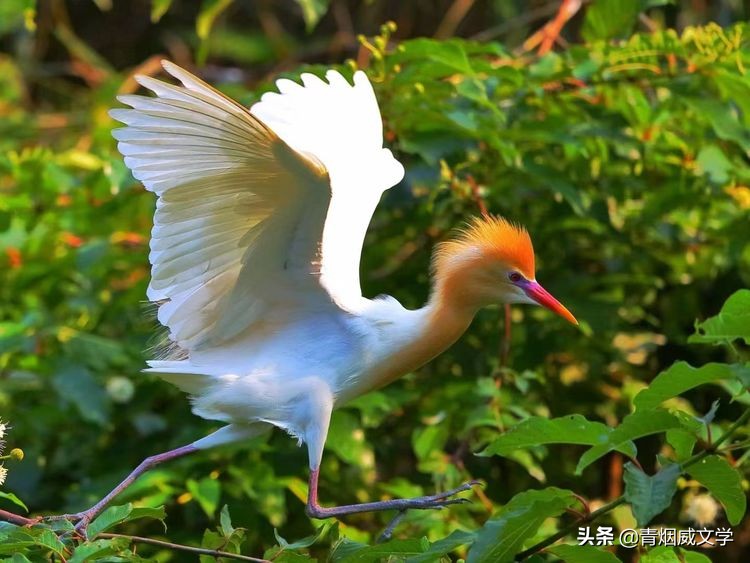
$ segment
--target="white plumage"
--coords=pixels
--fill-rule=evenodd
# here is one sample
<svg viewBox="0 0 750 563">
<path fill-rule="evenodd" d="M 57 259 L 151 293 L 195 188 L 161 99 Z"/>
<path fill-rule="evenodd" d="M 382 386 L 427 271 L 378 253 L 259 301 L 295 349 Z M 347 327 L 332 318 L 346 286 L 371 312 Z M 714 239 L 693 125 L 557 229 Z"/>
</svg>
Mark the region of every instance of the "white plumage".
<svg viewBox="0 0 750 563">
<path fill-rule="evenodd" d="M 503 219 L 488 217 L 476 221 L 456 240 L 441 246 L 434 263 L 434 286 L 427 305 L 417 310 L 405 310 L 393 297 L 371 300 L 362 297 L 359 280 L 359 263 L 365 232 L 383 191 L 402 180 L 404 169 L 383 145 L 381 117 L 371 85 L 363 72 L 356 72 L 351 85 L 336 71 L 328 71 L 325 80 L 303 73 L 301 85 L 289 80 L 277 81 L 278 93 L 268 93 L 249 111 L 176 65 L 164 62 L 166 71 L 181 82 L 180 87 L 147 77 L 137 77 L 156 97 L 124 96 L 118 98 L 133 109 L 112 110 L 111 115 L 127 125 L 113 133 L 133 175 L 158 196 L 151 243 L 152 277 L 147 297 L 159 304 L 158 316 L 180 354 L 149 362 L 149 370 L 191 394 L 195 414 L 227 423 L 219 431 L 192 444 L 146 459 L 116 488 L 92 508 L 78 515 L 80 530 L 138 475 L 160 462 L 200 449 L 251 437 L 277 425 L 307 443 L 311 470 L 307 512 L 320 518 L 373 510 L 441 507 L 458 501 L 448 497 L 470 487 L 471 483 L 439 495 L 327 508 L 320 507 L 317 496 L 319 468 L 332 410 L 349 399 L 383 385 L 425 363 L 452 344 L 463 333 L 480 307 L 495 303 L 539 303 L 574 323 L 576 318 L 535 281 L 533 248 L 527 231 Z"/>
<path fill-rule="evenodd" d="M 326 82 L 310 74 L 302 74 L 302 85 L 284 79 L 276 82 L 280 93 L 266 93 L 250 112 L 178 66 L 165 61 L 164 68 L 183 84 L 177 87 L 149 77 L 136 78 L 157 97 L 122 96 L 118 99 L 132 108 L 112 110 L 111 115 L 128 126 L 113 132 L 127 165 L 147 189 L 159 195 L 151 241 L 152 278 L 148 290 L 149 299 L 159 303 L 158 319 L 169 331 L 169 338 L 188 354 L 186 359 L 150 361 L 150 369 L 193 395 L 195 414 L 228 422 L 255 434 L 259 422 L 268 422 L 314 444 L 311 461 L 320 456 L 331 408 L 347 383 L 361 376 L 383 342 L 374 342 L 366 315 L 359 315 L 374 303 L 362 298 L 359 281 L 359 259 L 367 226 L 383 191 L 402 179 L 403 168 L 383 146 L 381 118 L 371 84 L 360 70 L 350 85 L 338 72 L 328 71 Z M 204 448 L 223 441 L 231 434 L 227 430 L 200 443 Z M 319 413 L 307 408 L 308 401 L 322 408 Z M 382 310 L 401 306 L 383 301 Z"/>
</svg>

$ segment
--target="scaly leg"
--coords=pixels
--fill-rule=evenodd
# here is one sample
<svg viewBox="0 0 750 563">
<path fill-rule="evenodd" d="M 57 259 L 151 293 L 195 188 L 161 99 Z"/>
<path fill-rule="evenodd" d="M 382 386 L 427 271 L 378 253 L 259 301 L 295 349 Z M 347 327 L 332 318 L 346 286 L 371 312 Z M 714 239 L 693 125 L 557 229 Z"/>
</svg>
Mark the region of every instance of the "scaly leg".
<svg viewBox="0 0 750 563">
<path fill-rule="evenodd" d="M 113 500 L 140 476 L 158 464 L 198 451 L 255 437 L 269 430 L 270 426 L 264 423 L 256 423 L 245 425 L 231 424 L 220 429 L 208 436 L 188 445 L 146 458 L 120 483 L 104 497 L 89 509 L 75 514 L 47 517 L 46 520 L 67 519 L 77 522 L 75 531 L 86 538 L 86 530 L 90 522 L 100 514 L 107 506 Z"/>
<path fill-rule="evenodd" d="M 451 490 L 429 496 L 329 507 L 321 507 L 318 501 L 318 482 L 324 443 L 328 432 L 330 417 L 334 404 L 333 395 L 325 382 L 314 378 L 306 380 L 305 396 L 307 401 L 306 412 L 316 414 L 314 418 L 308 421 L 302 436 L 307 443 L 310 467 L 309 488 L 306 512 L 309 516 L 316 518 L 328 518 L 364 512 L 395 510 L 403 511 L 409 509 L 440 509 L 449 505 L 471 502 L 464 498 L 450 498 L 461 492 L 469 490 L 480 482 L 473 481 Z"/>
<path fill-rule="evenodd" d="M 450 498 L 461 492 L 469 490 L 474 486 L 482 483 L 478 481 L 471 481 L 451 490 L 427 496 L 382 501 L 332 507 L 321 507 L 318 501 L 318 490 L 319 468 L 310 472 L 308 499 L 306 509 L 307 514 L 312 517 L 321 519 L 365 512 L 392 510 L 403 511 L 409 509 L 441 509 L 446 506 L 454 504 L 468 503 L 470 499 L 462 498 Z"/>
<path fill-rule="evenodd" d="M 76 522 L 75 531 L 84 537 L 87 537 L 86 532 L 88 526 L 107 506 L 116 497 L 128 487 L 141 475 L 157 465 L 166 461 L 180 457 L 199 450 L 192 443 L 163 453 L 148 457 L 144 460 L 122 481 L 111 491 L 95 504 L 88 509 L 79 513 L 48 517 L 47 520 L 68 519 Z"/>
</svg>

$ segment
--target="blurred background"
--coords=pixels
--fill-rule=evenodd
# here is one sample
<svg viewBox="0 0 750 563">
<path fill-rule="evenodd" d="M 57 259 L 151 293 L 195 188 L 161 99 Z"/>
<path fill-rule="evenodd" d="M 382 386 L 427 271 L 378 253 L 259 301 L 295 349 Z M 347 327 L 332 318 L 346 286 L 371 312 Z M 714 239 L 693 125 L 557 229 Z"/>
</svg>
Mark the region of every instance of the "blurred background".
<svg viewBox="0 0 750 563">
<path fill-rule="evenodd" d="M 688 345 L 694 321 L 715 314 L 728 295 L 750 284 L 750 165 L 750 81 L 746 77 L 748 0 L 619 1 L 225 0 L 1 0 L 0 5 L 0 419 L 11 422 L 8 445 L 24 448 L 24 462 L 10 464 L 4 489 L 21 497 L 34 514 L 81 510 L 103 495 L 145 456 L 188 443 L 216 427 L 191 415 L 187 398 L 167 384 L 140 372 L 152 346 L 155 322 L 144 303 L 148 274 L 148 241 L 155 199 L 129 175 L 110 135 L 115 95 L 137 91 L 134 73 L 158 75 L 164 56 L 191 70 L 248 106 L 277 78 L 330 67 L 367 69 L 380 99 L 388 144 L 407 167 L 406 179 L 385 195 L 366 241 L 363 264 L 365 295 L 390 293 L 412 308 L 427 299 L 430 252 L 436 243 L 484 207 L 528 226 L 538 252 L 538 278 L 582 320 L 580 331 L 542 311 L 514 307 L 508 332 L 503 310 L 484 310 L 459 344 L 416 374 L 360 399 L 335 415 L 322 472 L 322 502 L 347 503 L 426 493 L 477 477 L 489 483 L 471 506 L 407 516 L 399 535 L 437 539 L 457 529 L 473 529 L 517 492 L 547 484 L 570 488 L 599 503 L 621 495 L 622 457 L 614 453 L 576 477 L 572 473 L 581 448 L 520 450 L 506 457 L 475 457 L 496 434 L 532 414 L 555 416 L 577 413 L 612 425 L 630 410 L 632 396 L 674 360 L 724 360 L 722 350 Z M 315 530 L 303 511 L 307 475 L 305 451 L 280 432 L 253 445 L 210 451 L 163 466 L 137 482 L 122 498 L 167 507 L 170 541 L 197 542 L 227 503 L 236 525 L 248 528 L 247 553 L 258 554 L 276 544 L 274 527 L 286 538 L 300 538 Z M 741 405 L 719 386 L 692 392 L 680 406 L 699 415 L 720 397 L 719 419 L 735 418 Z M 348 517 L 340 532 L 353 540 L 372 541 L 386 522 L 383 514 Z M 682 482 L 678 501 L 661 518 L 666 523 L 688 525 L 697 488 Z M 737 561 L 750 542 L 747 520 L 716 560 Z M 652 467 L 663 443 L 647 440 L 641 446 L 644 468 Z M 134 522 L 126 532 L 165 537 L 159 523 Z M 625 507 L 612 516 L 618 527 L 633 523 Z"/>
</svg>

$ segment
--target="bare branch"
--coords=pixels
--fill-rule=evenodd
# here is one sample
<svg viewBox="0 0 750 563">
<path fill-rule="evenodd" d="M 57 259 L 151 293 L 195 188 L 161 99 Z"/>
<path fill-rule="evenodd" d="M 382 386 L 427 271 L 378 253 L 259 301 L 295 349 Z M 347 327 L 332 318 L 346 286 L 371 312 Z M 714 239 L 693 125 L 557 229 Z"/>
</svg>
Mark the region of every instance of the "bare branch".
<svg viewBox="0 0 750 563">
<path fill-rule="evenodd" d="M 123 538 L 128 539 L 134 542 L 147 544 L 170 549 L 184 551 L 197 554 L 245 561 L 249 561 L 257 563 L 270 563 L 269 560 L 257 558 L 211 549 L 194 547 L 150 538 L 111 533 L 100 533 L 96 537 L 105 538 Z"/>
</svg>

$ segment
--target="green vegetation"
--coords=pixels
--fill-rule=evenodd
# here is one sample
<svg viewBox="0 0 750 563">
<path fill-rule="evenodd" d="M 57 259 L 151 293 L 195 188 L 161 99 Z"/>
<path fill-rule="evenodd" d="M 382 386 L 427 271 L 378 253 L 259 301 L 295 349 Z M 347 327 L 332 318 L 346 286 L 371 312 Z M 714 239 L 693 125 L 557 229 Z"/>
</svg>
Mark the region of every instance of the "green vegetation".
<svg viewBox="0 0 750 563">
<path fill-rule="evenodd" d="M 130 175 L 115 148 L 108 111 L 117 93 L 134 91 L 133 72 L 158 73 L 156 52 L 206 61 L 196 71 L 248 106 L 278 76 L 296 77 L 303 69 L 317 73 L 350 56 L 367 70 L 380 101 L 387 142 L 408 169 L 405 181 L 385 194 L 367 237 L 362 268 L 366 296 L 389 292 L 410 308 L 426 300 L 430 250 L 464 220 L 484 208 L 524 224 L 533 235 L 539 279 L 577 315 L 580 331 L 539 308 L 512 307 L 512 331 L 504 330 L 504 310 L 483 310 L 461 342 L 426 367 L 335 412 L 322 468 L 322 504 L 361 502 L 448 489 L 474 478 L 487 483 L 463 506 L 404 515 L 389 541 L 377 542 L 393 514 L 362 514 L 337 522 L 312 522 L 305 515 L 307 453 L 280 431 L 251 443 L 188 456 L 146 474 L 90 526 L 90 542 L 79 541 L 64 520 L 23 527 L 0 522 L 0 555 L 10 561 L 182 561 L 196 558 L 162 541 L 284 561 L 508 561 L 631 562 L 639 550 L 576 545 L 578 526 L 642 527 L 735 527 L 735 542 L 713 549 L 658 547 L 640 553 L 640 562 L 739 561 L 747 545 L 746 495 L 750 453 L 750 289 L 750 94 L 750 27 L 742 23 L 669 28 L 671 21 L 699 21 L 700 14 L 661 2 L 595 0 L 582 7 L 565 46 L 541 55 L 513 47 L 547 20 L 519 23 L 500 42 L 402 37 L 390 24 L 353 47 L 332 48 L 345 2 L 300 1 L 287 31 L 269 32 L 279 21 L 278 11 L 223 0 L 205 1 L 199 13 L 171 1 L 133 2 L 131 15 L 117 2 L 67 3 L 9 0 L 0 12 L 0 168 L 0 426 L 8 455 L 0 457 L 8 477 L 0 486 L 0 509 L 23 515 L 59 514 L 87 508 L 148 455 L 189 443 L 216 427 L 192 415 L 183 393 L 141 372 L 156 323 L 143 306 L 148 274 L 148 239 L 154 200 Z M 494 24 L 523 17 L 525 2 L 495 2 Z M 696 518 L 696 498 L 708 503 L 705 491 L 721 506 L 716 520 Z M 113 21 L 132 23 L 112 43 Z M 377 30 L 372 20 L 356 12 L 354 24 Z M 337 66 L 349 75 L 357 62 Z"/>
</svg>

